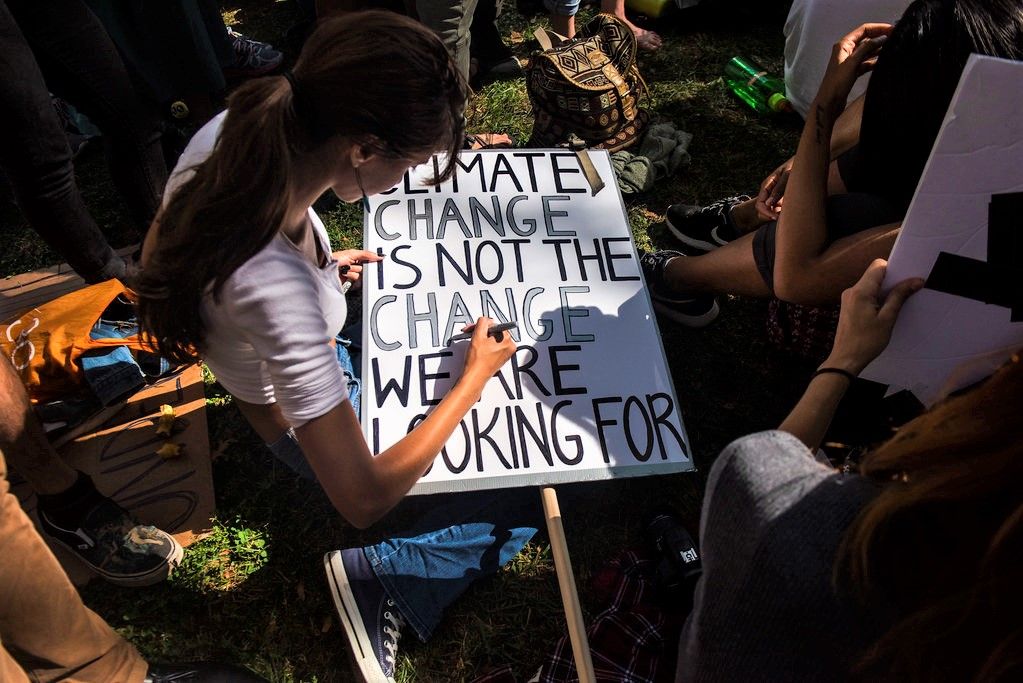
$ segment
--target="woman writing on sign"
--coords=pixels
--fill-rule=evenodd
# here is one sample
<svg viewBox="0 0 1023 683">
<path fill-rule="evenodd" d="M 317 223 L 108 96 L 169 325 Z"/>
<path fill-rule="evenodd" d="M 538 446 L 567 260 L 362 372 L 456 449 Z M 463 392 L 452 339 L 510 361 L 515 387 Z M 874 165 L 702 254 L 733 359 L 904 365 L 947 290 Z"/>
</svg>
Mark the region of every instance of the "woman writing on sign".
<svg viewBox="0 0 1023 683">
<path fill-rule="evenodd" d="M 409 167 L 423 163 L 439 150 L 449 155 L 438 181 L 450 176 L 463 136 L 466 86 L 439 38 L 416 22 L 389 12 L 366 12 L 325 21 L 309 39 L 292 72 L 245 83 L 232 94 L 228 108 L 195 135 L 169 182 L 163 207 L 144 247 L 138 309 L 143 328 L 165 356 L 181 362 L 201 356 L 275 455 L 299 470 L 309 466 L 337 510 L 356 527 L 368 527 L 397 504 L 428 467 L 492 376 L 515 351 L 515 343 L 506 335 L 488 336 L 489 318 L 477 321 L 461 378 L 430 415 L 402 440 L 374 458 L 364 439 L 342 365 L 352 367 L 343 343 L 334 343 L 347 315 L 343 282 L 358 280 L 364 263 L 380 260 L 365 250 L 331 253 L 326 231 L 310 205 L 329 188 L 347 202 L 394 187 Z M 495 554 L 493 525 L 463 523 L 474 507 L 460 504 L 458 517 L 440 519 L 427 534 L 334 555 L 331 577 L 342 618 L 364 675 L 375 681 L 391 677 L 402 613 L 424 639 L 439 620 L 442 612 L 486 566 L 493 572 L 528 540 L 515 535 Z"/>
</svg>

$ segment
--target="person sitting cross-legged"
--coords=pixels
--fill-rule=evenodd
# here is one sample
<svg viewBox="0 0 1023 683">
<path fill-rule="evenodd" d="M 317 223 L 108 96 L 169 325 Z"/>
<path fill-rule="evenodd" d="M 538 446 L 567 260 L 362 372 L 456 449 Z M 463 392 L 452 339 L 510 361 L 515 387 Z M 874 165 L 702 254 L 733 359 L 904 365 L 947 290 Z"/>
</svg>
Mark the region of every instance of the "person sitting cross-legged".
<svg viewBox="0 0 1023 683">
<path fill-rule="evenodd" d="M 972 52 L 1016 60 L 1023 59 L 1023 8 L 1017 0 L 916 0 L 895 25 L 865 23 L 838 41 L 805 125 L 796 154 L 765 179 L 757 197 L 731 197 L 704 207 L 675 204 L 667 209 L 666 226 L 690 256 L 677 249 L 660 251 L 642 256 L 644 274 L 657 312 L 690 327 L 709 323 L 717 314 L 716 294 L 734 294 L 814 306 L 834 304 L 872 260 L 889 255 L 966 62 Z M 849 91 L 862 73 L 873 70 L 865 96 L 845 106 Z"/>
</svg>

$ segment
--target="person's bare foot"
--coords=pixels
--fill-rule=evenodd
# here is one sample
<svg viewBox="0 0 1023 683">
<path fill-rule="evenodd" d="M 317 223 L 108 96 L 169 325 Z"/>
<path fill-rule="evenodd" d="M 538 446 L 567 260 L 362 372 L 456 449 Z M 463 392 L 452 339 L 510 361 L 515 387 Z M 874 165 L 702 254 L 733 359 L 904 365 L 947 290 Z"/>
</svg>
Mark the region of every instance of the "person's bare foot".
<svg viewBox="0 0 1023 683">
<path fill-rule="evenodd" d="M 467 134 L 465 138 L 465 143 L 463 149 L 477 150 L 482 149 L 497 149 L 512 148 L 514 145 L 514 141 L 509 135 L 502 133 L 478 133 L 476 134 Z"/>
<path fill-rule="evenodd" d="M 639 50 L 650 52 L 657 51 L 662 45 L 662 39 L 656 32 L 638 27 L 627 18 L 623 13 L 620 15 L 614 13 L 616 17 L 626 24 L 633 32 L 636 37 Z"/>
<path fill-rule="evenodd" d="M 662 39 L 656 32 L 640 28 L 629 22 L 625 22 L 630 25 L 637 39 L 638 48 L 643 51 L 650 52 L 656 52 L 662 45 Z"/>
</svg>

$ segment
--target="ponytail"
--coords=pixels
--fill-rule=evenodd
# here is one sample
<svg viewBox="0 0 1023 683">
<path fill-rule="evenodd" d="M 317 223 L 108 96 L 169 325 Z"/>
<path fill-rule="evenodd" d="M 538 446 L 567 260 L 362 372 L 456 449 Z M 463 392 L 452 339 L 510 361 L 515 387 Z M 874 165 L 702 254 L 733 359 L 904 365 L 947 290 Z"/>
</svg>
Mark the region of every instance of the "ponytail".
<svg viewBox="0 0 1023 683">
<path fill-rule="evenodd" d="M 257 79 L 240 86 L 229 98 L 227 115 L 211 155 L 192 170 L 194 175 L 177 190 L 160 213 L 156 246 L 136 284 L 140 324 L 148 341 L 164 356 L 179 363 L 193 360 L 203 349 L 206 332 L 198 311 L 208 290 L 216 300 L 229 276 L 268 244 L 280 230 L 289 208 L 296 155 L 344 135 L 386 157 L 405 160 L 446 147 L 448 161 L 436 180 L 451 176 L 462 140 L 467 87 L 439 38 L 418 23 L 391 12 L 373 11 L 350 14 L 324 22 L 309 39 L 291 74 Z"/>
<path fill-rule="evenodd" d="M 192 177 L 177 189 L 161 213 L 157 245 L 137 282 L 141 326 L 161 355 L 178 362 L 193 360 L 203 341 L 203 326 L 198 314 L 201 299 L 210 284 L 215 299 L 229 276 L 270 242 L 283 223 L 290 195 L 289 175 L 293 154 L 289 141 L 297 133 L 291 88 L 282 76 L 249 81 L 231 95 L 227 115 L 211 156 L 192 170 Z"/>
</svg>

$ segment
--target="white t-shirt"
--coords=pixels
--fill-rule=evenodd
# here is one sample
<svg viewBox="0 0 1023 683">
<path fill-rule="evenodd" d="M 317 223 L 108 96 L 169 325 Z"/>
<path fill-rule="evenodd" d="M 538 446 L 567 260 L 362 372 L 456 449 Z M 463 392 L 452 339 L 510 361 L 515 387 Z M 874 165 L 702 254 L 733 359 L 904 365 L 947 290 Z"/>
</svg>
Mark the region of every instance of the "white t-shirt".
<svg viewBox="0 0 1023 683">
<path fill-rule="evenodd" d="M 785 62 L 784 75 L 786 86 L 786 95 L 795 108 L 804 118 L 817 93 L 830 59 L 833 44 L 861 24 L 870 22 L 893 23 L 901 16 L 912 0 L 794 0 L 784 26 L 785 44 L 784 52 Z M 856 100 L 866 89 L 870 74 L 866 74 L 858 79 L 849 96 L 849 101 Z"/>
<path fill-rule="evenodd" d="M 217 303 L 207 291 L 199 310 L 207 333 L 204 360 L 217 378 L 237 399 L 254 404 L 277 403 L 289 424 L 296 427 L 327 412 L 347 398 L 347 385 L 330 342 L 342 328 L 348 313 L 335 259 L 322 268 L 317 267 L 280 231 L 263 249 L 243 264 L 225 281 Z M 167 184 L 164 202 L 191 177 L 190 169 L 204 161 L 212 151 L 227 112 L 213 118 L 195 134 L 179 160 Z M 307 214 L 324 254 L 331 252 L 325 228 L 311 207 Z"/>
</svg>

